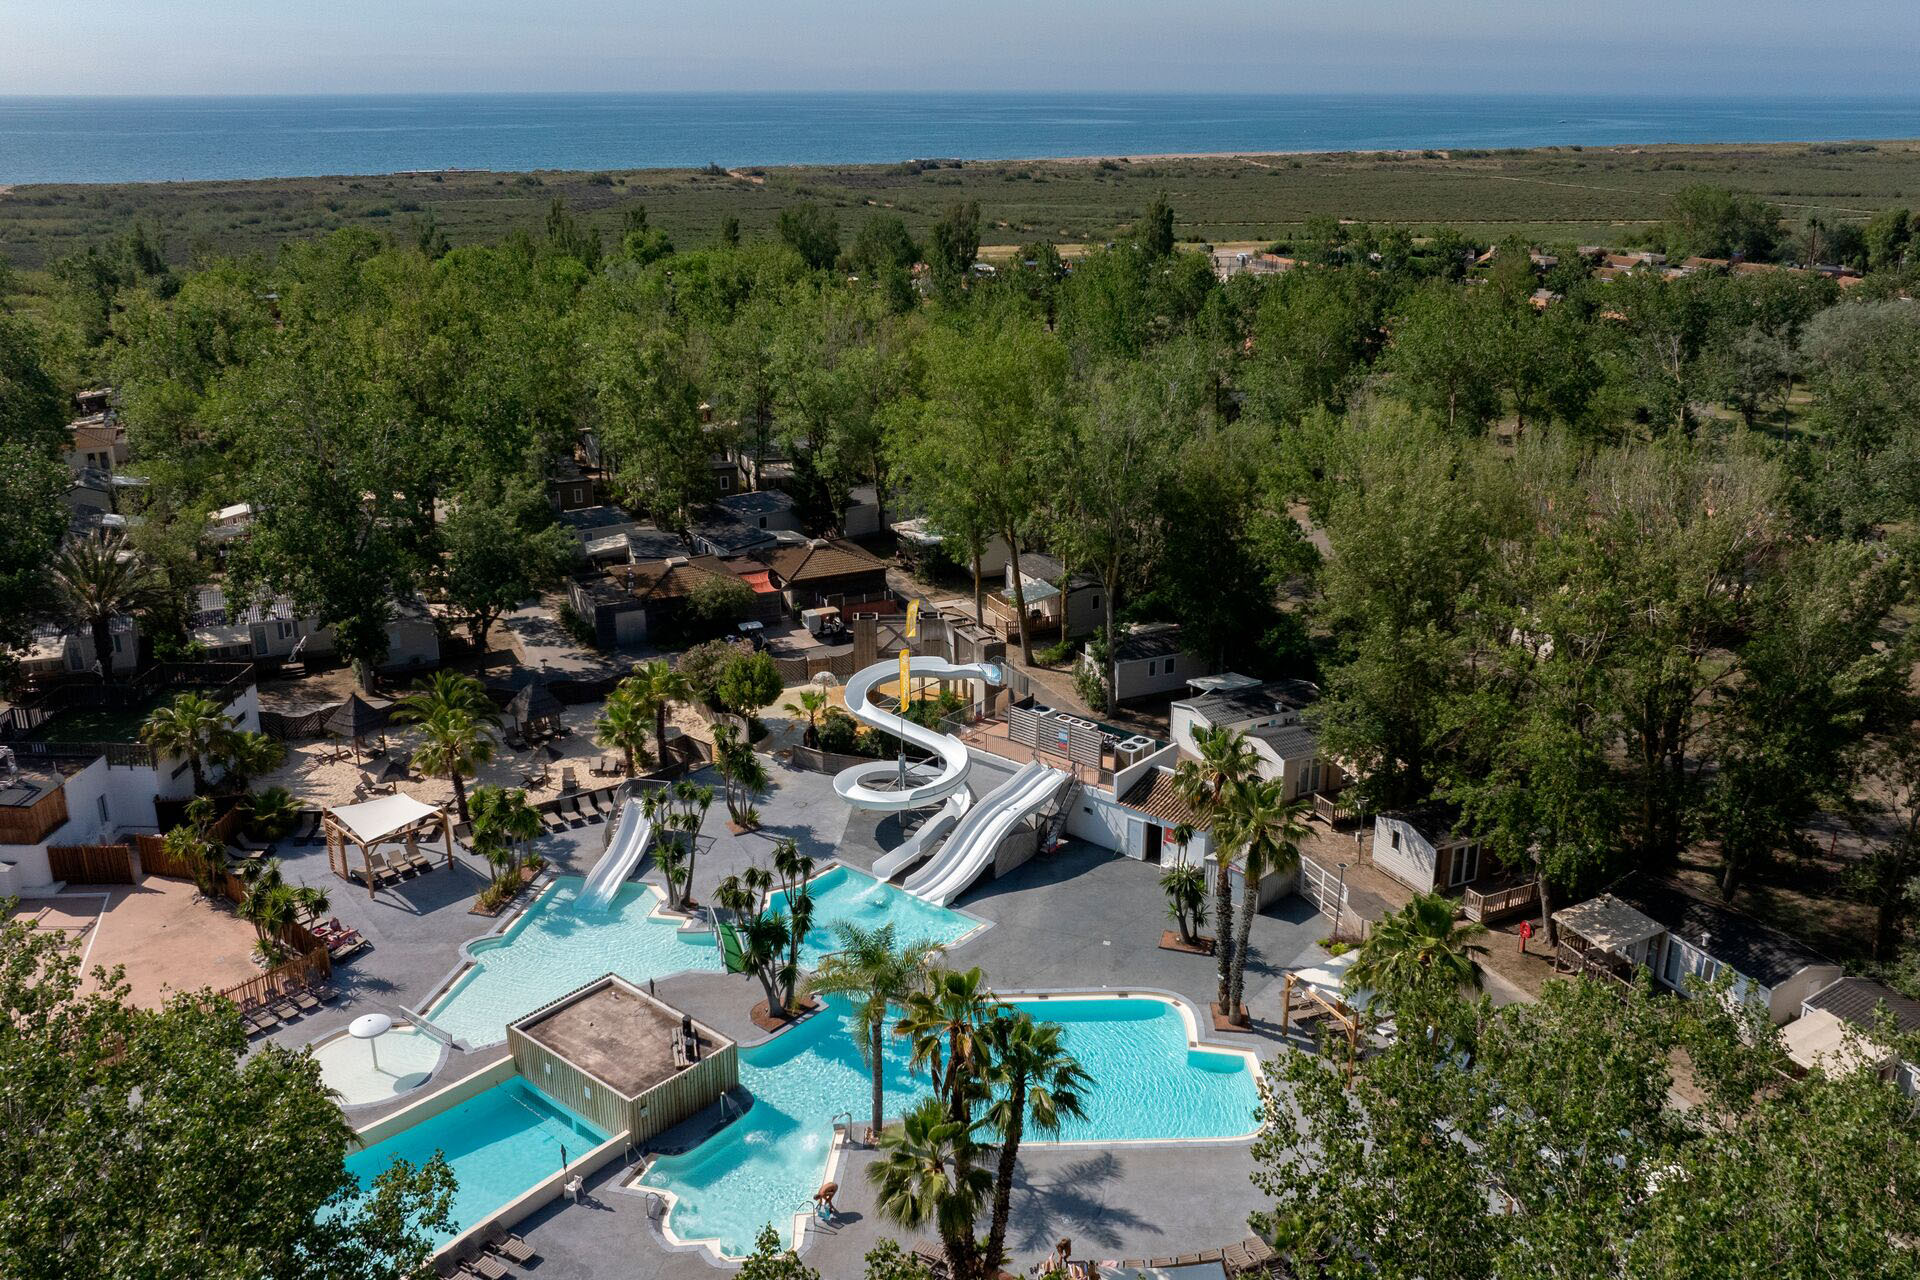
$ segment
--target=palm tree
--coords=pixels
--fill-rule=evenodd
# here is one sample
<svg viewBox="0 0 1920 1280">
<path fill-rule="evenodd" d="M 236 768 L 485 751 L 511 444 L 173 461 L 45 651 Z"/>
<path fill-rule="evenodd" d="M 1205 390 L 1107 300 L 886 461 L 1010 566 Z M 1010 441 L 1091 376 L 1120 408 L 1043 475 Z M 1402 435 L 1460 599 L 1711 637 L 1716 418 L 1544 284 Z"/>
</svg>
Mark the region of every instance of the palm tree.
<svg viewBox="0 0 1920 1280">
<path fill-rule="evenodd" d="M 298 819 L 300 811 L 299 803 L 286 787 L 273 786 L 247 797 L 246 801 L 248 829 L 258 838 L 269 841 L 277 841 L 290 832 Z"/>
<path fill-rule="evenodd" d="M 170 859 L 186 865 L 201 896 L 211 900 L 217 890 L 220 877 L 225 873 L 227 864 L 226 851 L 221 843 L 207 839 L 202 828 L 190 823 L 177 826 L 168 831 L 163 840 L 164 849 Z"/>
<path fill-rule="evenodd" d="M 1019 1146 L 1027 1127 L 1048 1137 L 1058 1133 L 1063 1119 L 1083 1117 L 1082 1097 L 1093 1081 L 1061 1043 L 1062 1029 L 1055 1023 L 1036 1023 L 1029 1014 L 1003 1012 L 988 1025 L 986 1039 L 992 1064 L 986 1076 L 996 1092 L 985 1121 L 1001 1138 L 989 1233 L 983 1259 L 988 1266 L 998 1266 L 1002 1259 Z"/>
<path fill-rule="evenodd" d="M 936 1092 L 955 1121 L 970 1122 L 969 1107 L 980 1064 L 982 1031 L 996 1008 L 981 968 L 977 967 L 964 971 L 940 970 L 930 974 L 926 988 L 910 995 L 894 1033 L 909 1039 L 912 1047 L 911 1065 L 931 1072 Z"/>
<path fill-rule="evenodd" d="M 1168 899 L 1168 915 L 1175 922 L 1183 944 L 1193 948 L 1199 944 L 1198 929 L 1205 926 L 1208 917 L 1205 894 L 1206 890 L 1204 874 L 1198 864 L 1180 863 L 1167 868 L 1161 876 L 1159 882 Z"/>
<path fill-rule="evenodd" d="M 493 725 L 498 723 L 499 711 L 480 680 L 464 673 L 442 669 L 415 681 L 411 692 L 401 697 L 394 706 L 391 718 L 401 722 L 423 723 L 446 711 L 460 712 L 480 724 Z"/>
<path fill-rule="evenodd" d="M 939 951 L 938 944 L 923 940 L 897 947 L 894 924 L 889 923 L 870 930 L 847 922 L 836 927 L 840 948 L 824 958 L 807 986 L 812 994 L 861 996 L 854 1012 L 853 1023 L 861 1052 L 871 1072 L 871 1130 L 876 1136 L 883 1130 L 884 1056 L 886 1025 L 891 1007 L 905 1001 L 925 980 L 931 957 Z"/>
<path fill-rule="evenodd" d="M 751 917 L 739 931 L 743 962 L 762 984 L 769 1017 L 785 1017 L 788 1011 L 788 1000 L 797 976 L 789 963 L 790 923 L 780 912 L 762 912 Z"/>
<path fill-rule="evenodd" d="M 1253 917 L 1257 914 L 1259 885 L 1267 874 L 1297 867 L 1300 860 L 1299 842 L 1308 834 L 1304 819 L 1308 803 L 1305 799 L 1286 800 L 1283 779 L 1261 779 L 1236 783 L 1227 793 L 1225 810 L 1215 831 L 1220 846 L 1241 851 L 1243 890 L 1230 961 L 1230 980 L 1224 1009 L 1231 1020 L 1239 1020 L 1244 990 L 1244 977 Z"/>
<path fill-rule="evenodd" d="M 713 729 L 716 768 L 723 779 L 725 798 L 730 816 L 737 827 L 751 827 L 758 817 L 752 805 L 752 798 L 765 792 L 770 780 L 766 768 L 735 726 L 717 722 Z"/>
<path fill-rule="evenodd" d="M 275 859 L 266 863 L 252 880 L 238 908 L 238 914 L 255 928 L 260 953 L 264 956 L 277 958 L 280 951 L 279 936 L 286 926 L 296 922 L 301 910 L 301 902 L 294 887 L 283 882 L 279 861 Z"/>
<path fill-rule="evenodd" d="M 1384 917 L 1376 925 L 1345 976 L 1348 989 L 1372 989 L 1391 997 L 1426 992 L 1454 993 L 1465 987 L 1479 988 L 1482 980 L 1473 956 L 1486 954 L 1487 949 L 1473 940 L 1487 933 L 1484 924 L 1456 920 L 1453 901 L 1438 893 L 1416 895 L 1400 911 Z"/>
<path fill-rule="evenodd" d="M 796 842 L 784 837 L 776 842 L 773 854 L 774 871 L 780 876 L 790 921 L 788 964 L 786 968 L 786 1001 L 791 1004 L 798 973 L 801 947 L 811 926 L 813 906 L 809 884 L 816 868 L 815 859 L 800 852 Z"/>
<path fill-rule="evenodd" d="M 190 766 L 196 795 L 205 789 L 205 763 L 226 753 L 236 722 L 224 713 L 219 704 L 203 694 L 189 692 L 177 696 L 172 703 L 152 711 L 140 729 L 141 740 L 160 754 L 186 757 Z"/>
<path fill-rule="evenodd" d="M 623 681 L 608 697 L 595 724 L 595 740 L 599 745 L 620 750 L 624 755 L 626 776 L 633 777 L 637 772 L 637 764 L 645 759 L 645 744 L 649 732 L 653 727 L 651 717 L 645 708 L 641 707 L 629 686 L 631 682 Z"/>
<path fill-rule="evenodd" d="M 463 779 L 492 758 L 495 745 L 491 730 L 467 711 L 449 706 L 436 711 L 422 725 L 424 740 L 412 755 L 413 764 L 425 773 L 443 775 L 449 778 L 454 792 L 458 814 L 463 823 L 470 819 Z"/>
<path fill-rule="evenodd" d="M 154 601 L 157 587 L 143 560 L 131 549 L 122 533 L 110 532 L 98 537 L 77 538 L 56 557 L 50 571 L 56 596 L 71 620 L 88 628 L 104 684 L 113 682 L 112 622 L 115 617 L 133 612 Z"/>
<path fill-rule="evenodd" d="M 501 875 L 518 868 L 525 850 L 543 830 L 538 812 L 528 805 L 525 791 L 483 784 L 475 787 L 468 801 L 472 815 L 471 846 Z"/>
<path fill-rule="evenodd" d="M 919 1230 L 932 1223 L 943 1242 L 950 1276 L 962 1280 L 976 1275 L 978 1251 L 973 1232 L 980 1207 L 992 1188 L 992 1175 L 974 1166 L 971 1138 L 967 1124 L 951 1119 L 936 1098 L 929 1098 L 905 1116 L 899 1128 L 880 1137 L 881 1157 L 868 1167 L 868 1178 L 878 1191 L 877 1208 L 882 1216 L 908 1230 Z"/>
<path fill-rule="evenodd" d="M 693 697 L 691 686 L 684 675 L 676 671 L 664 660 L 656 660 L 634 665 L 632 676 L 621 682 L 620 689 L 628 690 L 636 708 L 642 716 L 651 716 L 654 720 L 658 759 L 663 764 L 667 762 L 666 740 L 667 718 L 673 704 L 691 702 Z"/>
<path fill-rule="evenodd" d="M 330 910 L 330 898 L 322 888 L 310 885 L 297 885 L 292 890 L 296 906 L 301 916 L 309 923 L 317 921 Z"/>
<path fill-rule="evenodd" d="M 279 767 L 285 760 L 286 750 L 283 744 L 260 732 L 239 731 L 230 736 L 220 757 L 226 768 L 224 782 L 237 791 L 245 791 L 254 779 Z"/>
<path fill-rule="evenodd" d="M 1173 781 L 1176 793 L 1191 815 L 1190 820 L 1176 827 L 1176 839 L 1184 846 L 1198 830 L 1213 830 L 1219 823 L 1230 787 L 1258 776 L 1258 757 L 1243 733 L 1223 726 L 1196 731 L 1197 758 L 1183 758 L 1176 768 Z M 1218 935 L 1215 948 L 1218 975 L 1216 1006 L 1224 1016 L 1230 1016 L 1231 948 L 1223 935 L 1233 913 L 1230 872 L 1232 847 L 1214 831 L 1213 847 L 1215 903 L 1214 914 Z"/>
<path fill-rule="evenodd" d="M 818 732 L 819 718 L 829 704 L 828 695 L 821 689 L 804 689 L 797 694 L 796 699 L 785 704 L 783 709 L 798 715 L 806 715 L 808 722 L 803 741 L 808 748 L 818 747 Z"/>
</svg>

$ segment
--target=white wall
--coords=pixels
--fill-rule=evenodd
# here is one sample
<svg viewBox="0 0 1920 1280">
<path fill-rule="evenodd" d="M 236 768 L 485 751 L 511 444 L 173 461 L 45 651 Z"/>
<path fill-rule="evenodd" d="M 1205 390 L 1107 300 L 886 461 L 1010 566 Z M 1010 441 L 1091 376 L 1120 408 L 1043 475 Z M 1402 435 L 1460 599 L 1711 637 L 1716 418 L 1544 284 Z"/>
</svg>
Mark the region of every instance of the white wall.
<svg viewBox="0 0 1920 1280">
<path fill-rule="evenodd" d="M 1116 698 L 1121 701 L 1182 690 L 1190 680 L 1210 673 L 1210 664 L 1196 655 L 1183 651 L 1173 656 L 1116 663 Z"/>
<path fill-rule="evenodd" d="M 1376 819 L 1372 855 L 1375 865 L 1391 876 L 1419 892 L 1431 892 L 1434 887 L 1436 856 L 1434 847 L 1422 833 L 1408 821 L 1386 815 L 1377 815 Z M 1399 837 L 1399 847 L 1395 848 L 1395 835 Z"/>
</svg>

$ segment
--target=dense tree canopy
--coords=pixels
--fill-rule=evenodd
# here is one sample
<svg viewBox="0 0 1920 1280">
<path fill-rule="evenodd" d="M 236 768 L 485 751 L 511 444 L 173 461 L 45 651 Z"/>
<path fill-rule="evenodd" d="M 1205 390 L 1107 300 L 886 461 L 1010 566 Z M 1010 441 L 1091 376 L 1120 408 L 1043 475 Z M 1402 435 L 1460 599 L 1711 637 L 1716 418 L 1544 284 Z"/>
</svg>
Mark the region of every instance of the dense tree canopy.
<svg viewBox="0 0 1920 1280">
<path fill-rule="evenodd" d="M 160 1010 L 133 1009 L 118 970 L 82 994 L 79 956 L 62 930 L 40 930 L 16 918 L 0 921 L 0 1129 L 0 1272 L 26 1280 L 86 1275 L 229 1280 L 404 1280 L 427 1274 L 433 1231 L 447 1228 L 453 1176 L 440 1159 L 418 1168 L 400 1162 L 365 1189 L 342 1165 L 352 1135 L 309 1056 L 270 1045 L 248 1055 L 246 1035 L 233 1004 L 205 993 L 176 995 Z"/>
<path fill-rule="evenodd" d="M 15 641 L 59 529 L 35 496 L 56 487 L 58 367 L 116 382 L 138 469 L 152 480 L 135 543 L 161 581 L 145 616 L 159 643 L 184 644 L 187 591 L 216 565 L 198 539 L 207 511 L 243 500 L 255 508 L 254 532 L 226 556 L 230 600 L 282 591 L 335 627 L 350 658 L 376 666 L 394 600 L 423 593 L 476 640 L 499 613 L 554 582 L 569 552 L 542 497 L 548 468 L 588 443 L 616 499 L 666 529 L 685 529 L 714 494 L 711 455 L 725 448 L 791 459 L 789 487 L 810 530 L 843 527 L 855 486 L 871 486 L 883 517 L 926 515 L 964 571 L 999 539 L 1017 559 L 1041 549 L 1101 582 L 1101 654 L 1131 621 L 1180 621 L 1190 646 L 1223 668 L 1319 680 L 1318 732 L 1375 804 L 1449 803 L 1507 861 L 1544 870 L 1551 902 L 1706 842 L 1731 894 L 1806 846 L 1807 823 L 1854 796 L 1874 745 L 1899 722 L 1911 578 L 1906 535 L 1920 509 L 1920 327 L 1912 301 L 1913 218 L 1889 209 L 1854 227 L 1788 228 L 1778 209 L 1718 188 L 1688 187 L 1643 239 L 1669 256 L 1745 259 L 1686 271 L 1608 267 L 1571 245 L 1477 244 L 1456 232 L 1314 219 L 1279 250 L 1292 269 L 1218 280 L 1205 254 L 1182 250 L 1170 198 L 1142 209 L 1130 235 L 1070 260 L 1043 239 L 979 266 L 985 212 L 975 203 L 947 207 L 918 244 L 899 212 L 793 204 L 770 239 L 671 246 L 634 204 L 618 244 L 604 245 L 562 206 L 504 243 L 451 245 L 431 227 L 384 242 L 358 231 L 285 246 L 273 261 L 205 259 L 182 271 L 139 234 L 62 265 L 47 286 L 55 304 L 0 326 L 1 427 L 29 447 L 7 451 L 4 588 Z M 1859 287 L 1752 264 L 1838 246 L 1877 269 Z M 700 602 L 710 631 L 739 608 L 719 597 Z"/>
</svg>

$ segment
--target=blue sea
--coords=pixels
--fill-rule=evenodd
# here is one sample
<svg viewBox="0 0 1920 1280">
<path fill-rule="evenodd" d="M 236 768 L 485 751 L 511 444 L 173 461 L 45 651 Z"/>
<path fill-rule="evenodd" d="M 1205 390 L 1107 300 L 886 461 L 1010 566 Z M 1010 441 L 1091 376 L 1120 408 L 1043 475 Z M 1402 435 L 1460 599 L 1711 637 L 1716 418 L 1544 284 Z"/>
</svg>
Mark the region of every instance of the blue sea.
<svg viewBox="0 0 1920 1280">
<path fill-rule="evenodd" d="M 1062 156 L 1712 142 L 1920 138 L 1920 96 L 1892 98 L 1103 94 L 807 93 L 546 94 L 285 97 L 55 98 L 0 97 L 0 183 L 200 180 L 381 173 L 426 169 L 528 170 L 897 162 L 915 158 L 999 159 Z"/>
</svg>

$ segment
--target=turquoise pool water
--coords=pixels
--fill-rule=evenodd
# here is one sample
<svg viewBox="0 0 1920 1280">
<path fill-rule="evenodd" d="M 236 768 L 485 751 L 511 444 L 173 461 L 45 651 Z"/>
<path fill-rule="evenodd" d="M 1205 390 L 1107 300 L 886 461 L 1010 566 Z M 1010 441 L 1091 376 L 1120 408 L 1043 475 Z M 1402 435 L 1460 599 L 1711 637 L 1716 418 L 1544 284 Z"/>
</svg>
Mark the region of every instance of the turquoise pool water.
<svg viewBox="0 0 1920 1280">
<path fill-rule="evenodd" d="M 740 1051 L 740 1082 L 755 1098 L 746 1115 L 690 1152 L 657 1160 L 641 1181 L 675 1195 L 668 1225 L 679 1239 L 711 1241 L 728 1257 L 750 1254 L 756 1232 L 769 1221 L 790 1241 L 794 1213 L 809 1210 L 811 1196 L 824 1178 L 834 1116 L 849 1111 L 863 1125 L 870 1111 L 870 1077 L 851 1033 L 846 1003 L 836 1002 L 829 1011 L 760 1046 Z M 1248 1135 L 1256 1128 L 1257 1086 L 1247 1056 L 1189 1049 L 1187 1024 L 1178 1008 L 1165 1000 L 1137 996 L 1128 998 L 1063 998 L 1014 1001 L 1013 1007 L 1062 1026 L 1065 1044 L 1095 1081 L 1084 1103 L 1085 1119 L 1068 1122 L 1054 1140 L 1070 1142 L 1218 1139 Z M 889 1118 L 909 1109 L 930 1091 L 927 1076 L 909 1072 L 904 1042 L 888 1045 L 885 1069 L 886 1108 Z"/>
<path fill-rule="evenodd" d="M 499 936 L 472 944 L 474 964 L 426 1014 L 433 1024 L 476 1047 L 504 1041 L 507 1023 L 609 971 L 636 983 L 688 970 L 720 971 L 721 958 L 711 934 L 681 935 L 679 919 L 653 914 L 664 898 L 658 889 L 638 881 L 621 886 L 605 914 L 577 915 L 573 907 L 584 882 L 583 877 L 560 877 Z M 956 912 L 934 906 L 851 868 L 836 866 L 811 881 L 815 922 L 803 945 L 803 963 L 810 968 L 835 945 L 834 926 L 845 921 L 872 928 L 891 921 L 902 940 L 923 939 L 949 944 L 976 927 L 976 922 Z M 784 895 L 774 894 L 774 905 L 782 905 Z"/>
<path fill-rule="evenodd" d="M 436 1246 L 479 1224 L 561 1168 L 563 1147 L 568 1159 L 576 1159 L 609 1137 L 517 1076 L 346 1158 L 346 1167 L 365 1186 L 400 1158 L 422 1165 L 438 1151 L 445 1154 L 458 1183 L 452 1202 L 453 1231 L 435 1236 Z"/>
</svg>

